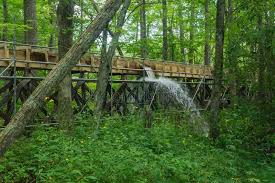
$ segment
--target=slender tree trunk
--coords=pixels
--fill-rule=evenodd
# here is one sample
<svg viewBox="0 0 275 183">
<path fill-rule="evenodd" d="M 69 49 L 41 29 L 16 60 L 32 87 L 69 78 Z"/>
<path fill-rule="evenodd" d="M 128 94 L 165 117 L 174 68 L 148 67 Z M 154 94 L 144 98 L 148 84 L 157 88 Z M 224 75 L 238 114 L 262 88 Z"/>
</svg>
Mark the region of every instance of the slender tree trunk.
<svg viewBox="0 0 275 183">
<path fill-rule="evenodd" d="M 169 38 L 170 45 L 170 50 L 171 60 L 174 61 L 175 61 L 175 50 L 174 35 L 173 27 L 174 23 L 174 12 L 172 13 L 171 22 L 169 27 L 169 31 L 170 37 L 169 35 L 170 39 Z"/>
<path fill-rule="evenodd" d="M 146 0 L 141 0 L 142 4 L 140 10 L 140 31 L 141 47 L 141 58 L 147 58 L 148 56 L 147 42 L 146 27 Z"/>
<path fill-rule="evenodd" d="M 220 109 L 219 106 L 222 89 L 223 67 L 223 57 L 224 35 L 224 26 L 225 4 L 225 0 L 217 0 L 217 6 L 216 27 L 216 37 L 215 56 L 214 73 L 213 75 L 214 79 L 214 83 L 212 91 L 211 103 L 210 110 L 210 136 L 214 139 L 218 138 L 219 132 L 218 126 Z"/>
<path fill-rule="evenodd" d="M 95 39 L 99 36 L 102 31 L 115 14 L 119 8 L 123 0 L 108 0 L 107 2 L 100 12 L 94 20 L 92 24 L 89 25 L 87 29 L 78 40 L 65 55 L 60 61 L 51 71 L 48 75 L 39 85 L 32 94 L 23 105 L 7 126 L 0 134 L 0 156 L 4 154 L 7 149 L 23 132 L 25 127 L 30 120 L 37 114 L 38 110 L 44 103 L 45 97 L 49 96 L 54 93 L 57 89 L 60 83 L 71 70 L 90 47 L 94 43 Z"/>
<path fill-rule="evenodd" d="M 25 32 L 25 43 L 27 44 L 36 45 L 37 43 L 37 24 L 36 7 L 36 0 L 24 0 L 24 24 L 29 27 L 28 28 Z"/>
<path fill-rule="evenodd" d="M 196 2 L 192 1 L 191 0 L 190 15 L 190 26 L 189 43 L 189 50 L 188 55 L 189 63 L 192 64 L 194 63 L 194 53 L 195 49 L 194 46 L 194 29 L 195 13 L 195 7 L 194 3 Z"/>
<path fill-rule="evenodd" d="M 96 114 L 100 116 L 103 110 L 106 103 L 107 94 L 107 90 L 109 79 L 110 72 L 112 68 L 112 61 L 114 54 L 115 56 L 115 51 L 118 45 L 119 38 L 121 33 L 121 30 L 124 24 L 127 11 L 130 5 L 131 1 L 132 0 L 125 0 L 122 8 L 118 16 L 117 27 L 111 42 L 111 44 L 107 53 L 106 43 L 107 45 L 107 37 L 106 32 L 104 37 L 106 38 L 103 45 L 102 54 L 101 58 L 102 58 L 98 74 L 98 78 L 96 92 L 95 98 L 96 108 Z"/>
<path fill-rule="evenodd" d="M 264 41 L 263 24 L 263 20 L 262 15 L 259 15 L 258 18 L 258 33 L 259 31 L 258 40 L 258 66 L 259 70 L 258 77 L 258 100 L 264 103 L 265 101 L 266 94 L 265 91 L 265 76 L 264 78 L 265 72 L 265 58 Z"/>
<path fill-rule="evenodd" d="M 49 20 L 52 27 L 55 28 L 56 26 L 56 15 L 55 11 L 56 13 L 55 6 L 53 0 L 48 0 L 48 3 L 50 8 L 49 12 L 50 10 L 50 20 Z M 53 30 L 52 32 L 51 30 L 50 37 L 48 45 L 50 47 L 55 47 L 56 45 L 55 30 Z"/>
<path fill-rule="evenodd" d="M 101 56 L 101 63 L 102 63 L 107 59 L 105 58 L 107 54 L 107 49 L 108 35 L 107 28 L 108 30 L 108 24 L 105 29 L 104 29 L 102 33 L 103 33 L 102 40 Z"/>
<path fill-rule="evenodd" d="M 183 15 L 183 7 L 181 3 L 179 6 L 180 7 L 179 10 L 179 18 L 180 34 L 180 43 L 181 57 L 181 61 L 184 63 L 186 63 L 185 45 L 184 42 L 185 42 L 184 35 L 184 30 Z"/>
<path fill-rule="evenodd" d="M 233 19 L 233 2 L 232 0 L 228 0 L 228 15 L 227 19 L 228 31 L 228 51 L 227 51 L 229 66 L 229 71 L 230 81 L 229 85 L 230 89 L 230 94 L 232 98 L 232 106 L 234 106 L 237 102 L 237 79 L 236 75 L 237 71 L 238 70 L 236 61 L 237 59 L 235 55 L 237 50 L 235 49 L 236 47 L 237 42 L 234 41 Z"/>
<path fill-rule="evenodd" d="M 168 19 L 167 14 L 167 0 L 162 0 L 162 21 L 163 37 L 163 42 L 162 53 L 162 57 L 164 61 L 168 59 L 168 34 L 167 19 Z"/>
<path fill-rule="evenodd" d="M 97 78 L 98 79 L 97 82 L 95 96 L 95 102 L 96 106 L 95 110 L 95 114 L 100 117 L 103 111 L 106 104 L 107 96 L 107 89 L 110 77 L 110 72 L 111 70 L 110 65 L 107 60 L 107 42 L 108 36 L 107 27 L 106 27 L 103 32 L 102 40 L 101 55 L 101 61 Z"/>
<path fill-rule="evenodd" d="M 210 49 L 209 42 L 210 38 L 209 27 L 209 0 L 205 0 L 205 37 L 204 54 L 204 63 L 205 65 L 209 65 L 210 63 Z"/>
<path fill-rule="evenodd" d="M 140 22 L 138 21 L 137 20 L 136 25 L 135 39 L 135 41 L 136 45 L 139 41 L 139 34 L 140 30 L 139 32 L 140 25 Z M 135 51 L 134 50 L 133 57 L 135 57 L 140 53 L 135 53 L 137 52 Z"/>
<path fill-rule="evenodd" d="M 57 12 L 58 22 L 58 54 L 59 58 L 63 58 L 63 57 L 69 50 L 73 43 L 73 20 L 72 18 L 74 14 L 74 4 L 73 0 L 60 0 L 58 6 Z M 60 128 L 66 130 L 71 130 L 73 125 L 73 113 L 72 104 L 71 87 L 72 83 L 71 78 L 71 73 L 68 73 L 63 80 L 59 85 L 58 96 L 58 108 L 57 106 L 58 114 L 58 119 L 60 124 Z"/>
<path fill-rule="evenodd" d="M 3 0 L 3 21 L 4 25 L 3 29 L 2 38 L 3 41 L 7 41 L 8 39 L 8 29 L 7 25 L 8 21 L 8 13 L 7 0 Z"/>
<path fill-rule="evenodd" d="M 25 30 L 25 38 L 24 36 L 25 42 L 26 44 L 35 45 L 37 45 L 37 27 L 36 4 L 36 0 L 24 0 L 24 23 L 26 27 L 27 25 L 27 30 Z M 36 74 L 36 71 L 29 68 L 25 68 L 24 73 L 25 76 L 29 76 L 30 77 Z M 31 85 L 29 83 L 27 86 L 27 90 L 30 90 Z"/>
</svg>

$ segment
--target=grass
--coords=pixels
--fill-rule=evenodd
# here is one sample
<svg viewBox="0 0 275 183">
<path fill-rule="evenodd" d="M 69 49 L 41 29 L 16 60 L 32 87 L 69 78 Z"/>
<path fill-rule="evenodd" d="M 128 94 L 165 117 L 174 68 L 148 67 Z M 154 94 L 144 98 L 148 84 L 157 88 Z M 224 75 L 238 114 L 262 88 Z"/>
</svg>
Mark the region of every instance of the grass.
<svg viewBox="0 0 275 183">
<path fill-rule="evenodd" d="M 92 116 L 87 118 L 81 117 L 72 134 L 68 135 L 55 128 L 38 128 L 20 139 L 6 154 L 4 158 L 0 159 L 0 182 L 98 182 L 179 182 L 229 182 L 274 182 L 275 170 L 274 157 L 266 153 L 271 137 L 260 138 L 260 132 L 250 132 L 252 126 L 258 129 L 248 111 L 244 114 L 242 109 L 238 111 L 226 111 L 222 113 L 223 122 L 221 126 L 222 132 L 221 138 L 215 143 L 206 138 L 193 135 L 184 126 L 175 128 L 175 124 L 165 118 L 155 120 L 153 128 L 147 130 L 143 126 L 143 119 L 139 116 L 128 116 L 124 118 L 107 118 L 99 126 Z M 254 139 L 247 139 L 242 137 L 256 134 L 258 135 L 258 142 L 254 144 Z"/>
</svg>

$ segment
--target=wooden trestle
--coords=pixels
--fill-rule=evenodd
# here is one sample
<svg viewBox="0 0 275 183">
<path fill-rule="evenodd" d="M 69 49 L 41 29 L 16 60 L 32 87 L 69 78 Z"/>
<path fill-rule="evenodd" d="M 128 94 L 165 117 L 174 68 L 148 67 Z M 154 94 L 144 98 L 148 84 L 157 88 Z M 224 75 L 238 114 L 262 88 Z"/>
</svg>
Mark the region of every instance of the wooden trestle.
<svg viewBox="0 0 275 183">
<path fill-rule="evenodd" d="M 113 60 L 112 75 L 121 75 L 121 80 L 111 81 L 108 87 L 109 91 L 107 105 L 108 110 L 123 113 L 127 112 L 127 102 L 138 106 L 143 106 L 151 101 L 152 94 L 142 91 L 145 86 L 139 83 L 143 82 L 139 79 L 146 73 L 144 67 L 150 67 L 157 76 L 161 76 L 175 78 L 179 82 L 184 82 L 195 97 L 193 99 L 200 103 L 210 98 L 211 90 L 211 85 L 209 82 L 212 78 L 212 68 L 209 66 L 184 64 L 173 62 L 166 62 L 154 60 L 115 56 Z M 6 81 L 1 83 L 0 92 L 0 117 L 4 120 L 4 125 L 8 124 L 16 108 L 14 100 L 16 100 L 17 104 L 22 104 L 30 95 L 38 85 L 43 78 L 37 76 L 38 72 L 31 72 L 34 70 L 51 70 L 58 62 L 57 50 L 43 47 L 19 44 L 15 46 L 10 42 L 0 42 L 0 64 L 1 72 L 8 67 L 10 67 L 0 78 Z M 75 106 L 75 112 L 89 109 L 88 101 L 93 99 L 95 91 L 87 82 L 96 82 L 96 79 L 85 78 L 85 73 L 97 73 L 100 65 L 100 56 L 90 53 L 86 53 L 72 71 L 79 78 L 73 80 L 72 89 L 72 96 Z M 50 116 L 55 113 L 55 108 L 50 110 L 45 105 L 41 108 L 42 116 Z M 52 101 L 57 105 L 57 94 L 49 97 L 45 101 Z M 16 78 L 13 71 L 14 67 L 18 72 Z M 16 68 L 13 63 L 16 59 Z M 114 88 L 112 83 L 117 83 Z M 14 85 L 14 78 L 17 80 Z M 128 78 L 127 75 L 133 75 Z"/>
</svg>

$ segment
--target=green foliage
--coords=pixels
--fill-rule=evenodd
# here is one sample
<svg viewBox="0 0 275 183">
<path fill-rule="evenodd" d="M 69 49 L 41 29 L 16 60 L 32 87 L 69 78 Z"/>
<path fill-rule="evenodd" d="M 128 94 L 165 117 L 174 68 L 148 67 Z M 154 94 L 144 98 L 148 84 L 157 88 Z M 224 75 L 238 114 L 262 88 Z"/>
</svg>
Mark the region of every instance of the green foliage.
<svg viewBox="0 0 275 183">
<path fill-rule="evenodd" d="M 242 148 L 248 150 L 256 150 L 261 152 L 266 151 L 271 148 L 274 142 L 274 135 L 271 131 L 274 126 L 272 119 L 275 115 L 270 111 L 266 109 L 262 109 L 254 105 L 242 105 L 237 108 L 223 111 L 222 116 L 223 120 L 220 126 L 222 133 L 219 143 L 225 147 L 234 147 L 236 149 Z"/>
<path fill-rule="evenodd" d="M 246 147 L 259 148 L 258 144 L 254 144 L 252 139 L 243 139 L 253 123 L 247 118 L 250 114 L 249 108 L 244 116 L 240 111 L 234 113 L 226 112 L 223 115 L 224 126 L 229 130 L 224 130 L 220 141 L 214 144 L 206 138 L 191 135 L 185 127 L 177 127 L 171 122 L 161 119 L 155 119 L 153 128 L 144 130 L 142 118 L 138 116 L 117 117 L 105 119 L 99 127 L 95 119 L 80 117 L 74 133 L 69 136 L 54 128 L 38 128 L 28 137 L 24 137 L 16 143 L 0 162 L 0 182 L 29 182 L 33 181 L 40 182 L 271 182 L 274 175 L 275 166 L 271 162 L 273 157 L 265 158 L 263 153 Z M 250 137 L 259 131 L 254 130 L 247 136 Z"/>
</svg>

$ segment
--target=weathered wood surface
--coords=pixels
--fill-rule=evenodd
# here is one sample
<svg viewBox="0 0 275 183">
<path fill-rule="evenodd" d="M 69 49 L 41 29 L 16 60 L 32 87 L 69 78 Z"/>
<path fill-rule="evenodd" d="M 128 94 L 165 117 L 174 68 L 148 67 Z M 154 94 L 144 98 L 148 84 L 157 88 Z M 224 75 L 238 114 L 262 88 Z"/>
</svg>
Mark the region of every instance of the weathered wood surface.
<svg viewBox="0 0 275 183">
<path fill-rule="evenodd" d="M 168 77 L 189 78 L 200 78 L 204 77 L 207 79 L 212 79 L 212 70 L 211 66 L 198 65 L 192 64 L 184 64 L 173 62 L 165 62 L 156 60 L 144 59 L 144 65 L 152 68 L 156 75 Z M 16 46 L 16 52 L 17 68 L 20 69 L 29 68 L 41 70 L 50 70 L 56 65 L 59 60 L 57 54 L 53 49 L 45 48 L 40 48 L 32 46 Z M 140 75 L 143 71 L 143 60 L 139 58 L 123 57 L 119 56 L 115 56 L 113 60 L 113 66 L 112 71 L 114 75 Z M 97 73 L 99 69 L 100 61 L 100 56 L 90 53 L 86 53 L 78 62 L 78 64 L 71 70 L 78 72 L 84 72 Z M 7 47 L 7 43 L 1 43 L 0 48 L 0 67 L 7 67 L 9 64 L 13 55 L 13 51 Z"/>
</svg>

